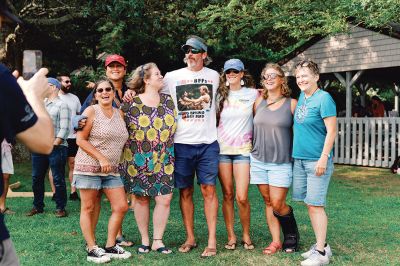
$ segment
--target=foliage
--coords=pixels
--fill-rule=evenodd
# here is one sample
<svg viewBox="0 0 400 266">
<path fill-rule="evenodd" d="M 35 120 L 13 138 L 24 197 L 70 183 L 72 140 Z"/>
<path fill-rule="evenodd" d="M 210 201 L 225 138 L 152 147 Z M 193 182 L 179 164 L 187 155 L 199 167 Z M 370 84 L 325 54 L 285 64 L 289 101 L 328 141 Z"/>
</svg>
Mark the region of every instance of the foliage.
<svg viewBox="0 0 400 266">
<path fill-rule="evenodd" d="M 298 0 L 287 1 L 275 0 L 192 0 L 180 1 L 166 0 L 161 2 L 157 0 L 71 0 L 67 1 L 51 0 L 18 0 L 8 1 L 12 8 L 26 23 L 22 28 L 16 30 L 17 36 L 16 43 L 11 45 L 8 59 L 20 68 L 20 54 L 22 49 L 40 49 L 44 51 L 44 62 L 54 72 L 64 72 L 90 65 L 94 70 L 101 64 L 99 56 L 104 52 L 123 54 L 128 60 L 130 68 L 149 61 L 155 61 L 165 71 L 181 66 L 183 54 L 179 49 L 188 34 L 196 34 L 205 38 L 211 47 L 211 56 L 215 58 L 217 69 L 226 58 L 238 57 L 244 60 L 247 65 L 258 67 L 265 61 L 277 61 L 313 36 L 331 34 L 346 31 L 349 21 L 380 29 L 390 29 L 390 23 L 400 22 L 399 14 L 400 10 L 399 0 Z M 15 56 L 15 61 L 9 58 Z"/>
</svg>

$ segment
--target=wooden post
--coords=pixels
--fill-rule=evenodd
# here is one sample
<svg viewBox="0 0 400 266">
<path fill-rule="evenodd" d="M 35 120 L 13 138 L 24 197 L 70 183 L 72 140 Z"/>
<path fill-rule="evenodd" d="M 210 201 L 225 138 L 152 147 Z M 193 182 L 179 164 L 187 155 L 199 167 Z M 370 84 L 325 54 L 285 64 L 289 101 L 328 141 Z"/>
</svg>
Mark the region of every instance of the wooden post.
<svg viewBox="0 0 400 266">
<path fill-rule="evenodd" d="M 352 95 L 351 86 L 357 81 L 364 71 L 365 70 L 360 70 L 353 76 L 352 77 L 352 73 L 349 71 L 346 72 L 346 79 L 344 79 L 342 75 L 339 73 L 333 73 L 336 77 L 346 89 L 346 118 L 350 118 L 352 113 Z"/>
</svg>

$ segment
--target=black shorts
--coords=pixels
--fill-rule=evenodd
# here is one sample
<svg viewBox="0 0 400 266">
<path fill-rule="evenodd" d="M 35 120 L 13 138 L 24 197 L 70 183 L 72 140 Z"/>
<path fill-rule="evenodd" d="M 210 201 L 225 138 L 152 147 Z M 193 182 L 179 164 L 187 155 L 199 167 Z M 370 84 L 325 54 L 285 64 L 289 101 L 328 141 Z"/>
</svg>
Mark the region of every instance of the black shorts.
<svg viewBox="0 0 400 266">
<path fill-rule="evenodd" d="M 78 149 L 78 147 L 76 143 L 76 139 L 67 139 L 68 147 L 68 155 L 66 156 L 71 157 L 75 157 L 77 153 Z"/>
</svg>

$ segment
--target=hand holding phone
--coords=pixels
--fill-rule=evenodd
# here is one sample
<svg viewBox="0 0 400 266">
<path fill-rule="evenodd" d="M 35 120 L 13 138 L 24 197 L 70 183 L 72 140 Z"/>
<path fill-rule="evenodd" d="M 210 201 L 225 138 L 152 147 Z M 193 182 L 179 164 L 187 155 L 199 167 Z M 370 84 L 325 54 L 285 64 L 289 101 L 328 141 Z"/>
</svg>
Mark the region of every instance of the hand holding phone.
<svg viewBox="0 0 400 266">
<path fill-rule="evenodd" d="M 42 52 L 39 50 L 24 50 L 23 53 L 23 78 L 26 80 L 30 79 L 42 66 Z"/>
</svg>

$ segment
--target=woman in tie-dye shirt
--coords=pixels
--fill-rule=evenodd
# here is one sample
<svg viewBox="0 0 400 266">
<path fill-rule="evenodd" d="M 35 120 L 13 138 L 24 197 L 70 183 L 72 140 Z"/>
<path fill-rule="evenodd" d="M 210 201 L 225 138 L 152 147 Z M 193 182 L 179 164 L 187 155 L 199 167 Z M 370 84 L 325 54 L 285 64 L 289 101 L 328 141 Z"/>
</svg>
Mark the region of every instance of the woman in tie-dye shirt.
<svg viewBox="0 0 400 266">
<path fill-rule="evenodd" d="M 232 250 L 236 248 L 237 237 L 234 232 L 234 198 L 235 196 L 239 209 L 239 214 L 243 230 L 242 243 L 245 249 L 254 249 L 250 236 L 250 207 L 248 199 L 248 191 L 250 167 L 249 160 L 250 152 L 252 148 L 253 114 L 253 105 L 258 95 L 258 91 L 254 88 L 254 83 L 253 79 L 244 68 L 243 62 L 238 59 L 231 59 L 225 62 L 223 72 L 220 77 L 220 85 L 218 91 L 217 114 L 218 136 L 218 141 L 220 146 L 219 169 L 219 177 L 223 192 L 223 211 L 228 237 L 228 241 L 225 246 L 226 249 Z M 236 184 L 236 194 L 235 192 L 233 182 Z"/>
</svg>

